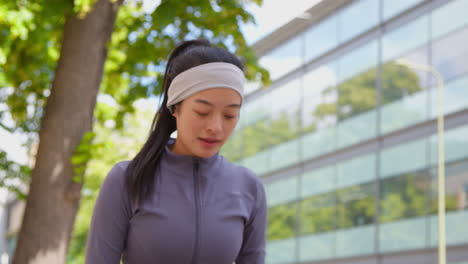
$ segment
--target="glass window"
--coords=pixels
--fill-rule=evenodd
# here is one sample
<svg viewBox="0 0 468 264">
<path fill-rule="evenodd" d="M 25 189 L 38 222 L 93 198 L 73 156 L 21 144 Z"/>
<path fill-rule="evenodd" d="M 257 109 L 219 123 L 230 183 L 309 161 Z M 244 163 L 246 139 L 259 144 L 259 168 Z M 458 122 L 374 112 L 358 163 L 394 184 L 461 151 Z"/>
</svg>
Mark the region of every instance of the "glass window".
<svg viewBox="0 0 468 264">
<path fill-rule="evenodd" d="M 334 166 L 325 167 L 306 172 L 302 175 L 301 183 L 300 188 L 301 186 L 301 198 L 305 198 L 310 196 L 331 191 L 335 188 L 334 181 L 335 183 L 335 171 Z"/>
<path fill-rule="evenodd" d="M 357 185 L 338 190 L 337 193 L 337 227 L 340 229 L 361 226 L 374 223 L 375 207 L 375 183 L 369 183 L 367 184 Z"/>
<path fill-rule="evenodd" d="M 295 201 L 298 197 L 298 177 L 292 177 L 287 179 L 276 181 L 272 183 L 266 185 L 266 192 L 268 207 L 271 207 L 279 204 L 284 203 Z"/>
<path fill-rule="evenodd" d="M 336 253 L 338 257 L 345 257 L 352 256 L 365 255 L 370 254 L 375 252 L 375 225 L 368 225 L 345 230 L 339 230 L 336 235 L 337 238 L 336 243 Z"/>
<path fill-rule="evenodd" d="M 446 83 L 443 88 L 443 109 L 445 114 L 453 113 L 459 111 L 468 107 L 468 75 L 465 75 L 464 77 L 456 79 Z M 437 103 L 438 94 L 437 87 L 430 90 L 431 102 L 431 109 L 430 113 L 432 118 L 436 118 L 438 115 Z"/>
<path fill-rule="evenodd" d="M 373 0 L 361 0 L 355 2 L 349 6 L 345 8 L 339 13 L 340 22 L 339 38 L 341 43 L 347 41 L 352 38 L 368 30 L 372 27 L 378 24 L 379 20 L 379 1 Z"/>
<path fill-rule="evenodd" d="M 267 120 L 260 120 L 255 123 L 242 128 L 243 146 L 242 151 L 243 149 L 243 157 L 248 157 L 266 149 L 268 146 L 268 140 L 270 132 L 270 122 Z"/>
<path fill-rule="evenodd" d="M 382 53 L 383 61 L 385 62 L 402 54 L 406 53 L 410 50 L 426 44 L 429 39 L 429 33 L 428 28 L 429 24 L 429 20 L 427 15 L 420 17 L 413 21 L 384 35 L 382 38 Z"/>
<path fill-rule="evenodd" d="M 268 241 L 281 240 L 294 237 L 296 235 L 297 219 L 297 203 L 293 202 L 292 203 L 284 204 L 277 205 L 268 209 L 268 216 L 267 239 Z"/>
<path fill-rule="evenodd" d="M 432 60 L 435 68 L 443 77 L 445 81 L 447 81 L 459 76 L 464 75 L 468 72 L 468 65 L 467 61 L 468 55 L 468 26 L 463 29 L 455 32 L 433 43 L 432 50 Z"/>
<path fill-rule="evenodd" d="M 288 239 L 275 241 L 267 242 L 266 249 L 266 263 L 269 264 L 282 263 L 280 264 L 289 263 L 294 263 L 296 260 L 296 245 L 297 243 L 295 238 L 291 239 Z"/>
<path fill-rule="evenodd" d="M 468 221 L 468 155 L 464 160 L 447 163 L 445 173 L 445 189 L 446 219 L 446 237 L 448 245 L 453 245 L 464 244 L 468 242 L 468 232 L 466 228 L 462 228 Z M 437 200 L 438 196 L 437 179 L 437 166 L 432 170 L 433 178 L 431 204 L 431 213 L 435 215 L 431 219 L 431 233 L 435 234 L 431 238 L 431 245 L 436 245 L 437 241 L 438 225 L 437 212 L 438 204 Z"/>
<path fill-rule="evenodd" d="M 300 145 L 302 157 L 302 160 L 307 160 L 320 155 L 333 151 L 336 147 L 336 128 L 332 126 L 332 127 L 325 128 L 314 132 L 307 133 L 301 137 L 300 141 Z"/>
<path fill-rule="evenodd" d="M 427 139 L 421 139 L 416 141 L 406 143 L 393 147 L 382 150 L 381 154 L 380 165 L 380 178 L 385 178 L 399 175 L 406 172 L 410 172 L 419 170 L 428 167 L 427 143 Z"/>
<path fill-rule="evenodd" d="M 383 134 L 391 132 L 428 119 L 428 108 L 427 103 L 428 97 L 428 93 L 425 88 L 428 84 L 428 80 L 429 72 L 418 69 L 419 65 L 428 65 L 428 49 L 426 45 L 394 60 L 387 62 L 382 65 L 382 85 L 381 100 L 383 106 L 381 110 L 381 131 Z"/>
<path fill-rule="evenodd" d="M 330 232 L 326 233 L 323 233 L 306 236 L 299 237 L 299 261 L 304 262 L 314 260 L 328 259 L 335 256 L 334 252 L 336 237 L 335 232 Z"/>
<path fill-rule="evenodd" d="M 320 233 L 330 231 L 335 229 L 336 215 L 336 198 L 334 192 L 329 192 L 331 193 L 327 193 L 306 198 L 300 202 L 301 209 L 300 210 L 301 214 L 300 219 L 301 227 L 300 231 L 301 235 L 310 234 Z"/>
<path fill-rule="evenodd" d="M 380 224 L 379 240 L 380 252 L 391 252 L 396 251 L 418 249 L 426 247 L 427 241 L 427 219 L 424 217 L 414 218 L 391 222 Z"/>
<path fill-rule="evenodd" d="M 349 160 L 349 161 L 342 162 L 337 165 L 337 188 L 341 188 L 362 183 L 364 183 L 376 180 L 376 156 L 374 153 L 367 155 Z"/>
<path fill-rule="evenodd" d="M 373 41 L 365 45 L 344 56 L 338 61 L 339 67 L 339 84 L 333 88 L 338 95 L 338 107 L 336 113 L 338 116 L 338 120 L 350 119 L 345 122 L 340 120 L 337 130 L 338 147 L 343 147 L 375 136 L 376 132 L 376 120 L 377 116 L 375 111 L 368 111 L 376 108 L 377 62 L 377 42 Z"/>
<path fill-rule="evenodd" d="M 232 162 L 236 162 L 242 158 L 242 135 L 239 130 L 233 132 L 228 140 L 223 146 L 221 152 L 222 155 Z"/>
<path fill-rule="evenodd" d="M 305 74 L 303 80 L 303 98 L 302 114 L 303 132 L 308 133 L 313 132 L 319 129 L 331 126 L 336 123 L 336 105 L 338 98 L 337 92 L 334 88 L 337 82 L 337 64 L 325 64 Z"/>
<path fill-rule="evenodd" d="M 468 0 L 453 0 L 445 5 L 433 11 L 432 16 L 432 34 L 433 38 L 437 38 L 447 33 L 462 27 L 468 24 L 468 16 L 466 15 L 466 11 L 468 8 Z"/>
<path fill-rule="evenodd" d="M 412 172 L 405 173 L 397 177 L 387 178 L 381 181 L 380 214 L 379 218 L 381 223 L 389 222 L 407 218 L 411 218 L 425 215 L 427 210 L 429 187 L 430 189 L 429 176 L 427 170 Z"/>
<path fill-rule="evenodd" d="M 300 161 L 300 154 L 299 143 L 300 143 L 299 139 L 295 139 L 283 143 L 278 145 L 271 148 L 271 159 L 270 168 L 272 171 L 292 165 Z"/>
<path fill-rule="evenodd" d="M 301 65 L 303 61 L 302 50 L 302 34 L 300 36 L 290 40 L 259 59 L 259 64 L 264 67 L 269 71 L 271 79 L 275 80 L 287 73 L 295 69 Z"/>
<path fill-rule="evenodd" d="M 270 151 L 266 150 L 263 151 L 258 153 L 254 155 L 246 158 L 242 160 L 241 161 L 240 163 L 244 166 L 254 171 L 257 175 L 261 176 L 269 171 L 270 159 Z"/>
<path fill-rule="evenodd" d="M 384 20 L 386 20 L 410 8 L 423 1 L 424 0 L 384 0 L 383 2 L 382 0 L 383 8 L 383 12 Z"/>
<path fill-rule="evenodd" d="M 468 157 L 468 125 L 467 125 L 452 129 L 448 131 L 444 134 L 445 144 L 445 162 L 452 162 L 467 159 Z M 433 135 L 430 140 L 431 148 L 431 163 L 433 166 L 437 166 L 438 156 L 438 135 Z"/>
<path fill-rule="evenodd" d="M 307 61 L 311 60 L 321 55 L 327 51 L 335 47 L 338 43 L 338 20 L 336 15 L 332 15 L 334 16 L 329 17 L 320 23 L 314 26 L 309 30 L 305 34 L 305 55 Z"/>
</svg>

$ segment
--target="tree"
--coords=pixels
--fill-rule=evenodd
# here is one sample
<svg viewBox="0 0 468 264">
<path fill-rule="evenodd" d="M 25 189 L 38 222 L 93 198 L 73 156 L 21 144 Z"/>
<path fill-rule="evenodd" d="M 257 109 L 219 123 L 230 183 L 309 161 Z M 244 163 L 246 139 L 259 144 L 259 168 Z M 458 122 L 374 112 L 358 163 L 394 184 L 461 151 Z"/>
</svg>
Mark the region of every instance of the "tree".
<svg viewBox="0 0 468 264">
<path fill-rule="evenodd" d="M 141 1 L 105 0 L 77 0 L 71 1 L 52 0 L 1 1 L 0 6 L 0 62 L 3 69 L 0 73 L 0 103 L 7 105 L 8 110 L 0 112 L 0 125 L 10 131 L 30 134 L 32 138 L 39 138 L 39 144 L 32 173 L 26 209 L 13 263 L 64 263 L 76 213 L 78 209 L 86 164 L 93 157 L 92 144 L 95 135 L 92 131 L 93 121 L 103 124 L 109 120 L 116 120 L 115 129 L 122 129 L 125 115 L 134 112 L 133 102 L 137 99 L 159 94 L 164 66 L 169 51 L 182 40 L 203 37 L 242 56 L 246 63 L 246 73 L 248 78 L 266 81 L 269 75 L 256 64 L 256 59 L 239 29 L 240 24 L 253 21 L 252 16 L 245 9 L 246 1 L 209 1 L 199 0 L 177 1 L 165 0 L 150 14 L 143 12 Z M 112 97 L 119 109 L 116 113 L 108 115 L 95 112 L 97 94 Z M 11 114 L 14 125 L 8 125 L 3 119 Z M 259 5 L 262 0 L 251 0 Z"/>
</svg>

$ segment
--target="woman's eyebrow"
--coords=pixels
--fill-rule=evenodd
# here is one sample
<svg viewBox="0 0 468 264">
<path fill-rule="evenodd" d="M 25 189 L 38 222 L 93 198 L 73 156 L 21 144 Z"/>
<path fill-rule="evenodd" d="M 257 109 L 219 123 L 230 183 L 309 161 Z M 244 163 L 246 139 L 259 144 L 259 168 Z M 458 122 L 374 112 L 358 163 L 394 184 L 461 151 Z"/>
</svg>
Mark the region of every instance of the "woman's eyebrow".
<svg viewBox="0 0 468 264">
<path fill-rule="evenodd" d="M 210 106 L 214 106 L 215 105 L 210 102 L 206 100 L 202 99 L 196 99 L 195 102 Z M 235 108 L 239 108 L 242 106 L 239 104 L 230 104 L 225 107 Z"/>
</svg>

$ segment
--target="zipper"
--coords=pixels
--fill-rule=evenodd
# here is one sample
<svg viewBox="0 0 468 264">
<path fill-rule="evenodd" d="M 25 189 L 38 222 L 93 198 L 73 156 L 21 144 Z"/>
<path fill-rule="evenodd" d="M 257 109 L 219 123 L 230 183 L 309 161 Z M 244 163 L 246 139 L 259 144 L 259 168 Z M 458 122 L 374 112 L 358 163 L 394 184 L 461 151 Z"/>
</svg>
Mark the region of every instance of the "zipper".
<svg viewBox="0 0 468 264">
<path fill-rule="evenodd" d="M 192 260 L 191 264 L 195 264 L 197 263 L 200 239 L 200 204 L 199 183 L 199 165 L 200 167 L 199 160 L 195 157 L 194 170 L 193 176 L 194 182 L 194 189 L 195 209 L 195 213 L 196 217 L 195 222 L 195 238 L 194 251 Z"/>
</svg>

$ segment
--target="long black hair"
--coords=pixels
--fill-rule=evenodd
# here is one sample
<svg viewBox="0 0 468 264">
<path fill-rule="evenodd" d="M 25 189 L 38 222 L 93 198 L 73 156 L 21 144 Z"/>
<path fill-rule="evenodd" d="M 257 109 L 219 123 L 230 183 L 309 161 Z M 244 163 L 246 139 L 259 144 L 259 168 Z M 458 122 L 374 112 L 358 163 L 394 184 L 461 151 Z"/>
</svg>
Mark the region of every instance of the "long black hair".
<svg viewBox="0 0 468 264">
<path fill-rule="evenodd" d="M 202 64 L 216 62 L 224 62 L 233 64 L 243 70 L 242 62 L 234 55 L 225 49 L 213 46 L 210 42 L 204 39 L 183 42 L 173 50 L 168 59 L 162 85 L 162 95 L 163 101 L 153 120 L 149 137 L 139 152 L 129 164 L 126 173 L 126 185 L 128 194 L 134 202 L 140 202 L 146 199 L 152 193 L 155 180 L 155 173 L 159 166 L 160 160 L 170 136 L 176 129 L 176 121 L 166 106 L 168 99 L 168 89 L 173 79 L 179 74 L 191 68 Z"/>
</svg>

